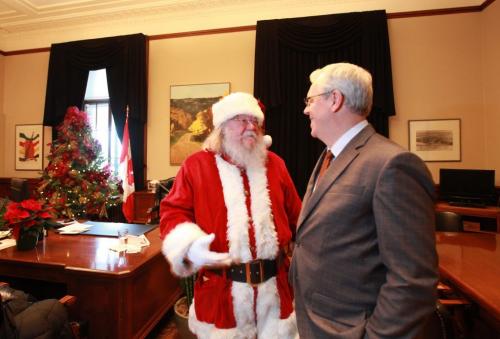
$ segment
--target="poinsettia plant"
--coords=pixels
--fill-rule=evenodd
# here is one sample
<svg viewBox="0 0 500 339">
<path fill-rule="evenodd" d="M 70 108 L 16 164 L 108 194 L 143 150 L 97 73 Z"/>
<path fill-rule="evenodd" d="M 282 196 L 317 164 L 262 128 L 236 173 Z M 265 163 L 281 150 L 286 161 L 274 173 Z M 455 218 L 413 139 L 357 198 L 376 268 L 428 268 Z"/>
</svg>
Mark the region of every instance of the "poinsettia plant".
<svg viewBox="0 0 500 339">
<path fill-rule="evenodd" d="M 19 236 L 22 231 L 26 231 L 32 229 L 37 229 L 40 231 L 51 225 L 50 221 L 54 218 L 53 209 L 49 206 L 40 201 L 32 199 L 28 199 L 21 202 L 9 202 L 4 213 L 3 218 L 6 226 L 12 229 L 13 235 L 15 239 L 19 239 Z"/>
</svg>

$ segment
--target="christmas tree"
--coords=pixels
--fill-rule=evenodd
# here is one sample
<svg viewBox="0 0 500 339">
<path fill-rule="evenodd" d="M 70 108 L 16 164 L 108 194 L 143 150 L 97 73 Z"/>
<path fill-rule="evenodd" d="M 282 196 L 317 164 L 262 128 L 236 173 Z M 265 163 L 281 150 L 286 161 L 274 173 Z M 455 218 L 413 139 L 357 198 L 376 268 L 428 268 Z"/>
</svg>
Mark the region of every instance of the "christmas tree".
<svg viewBox="0 0 500 339">
<path fill-rule="evenodd" d="M 106 208 L 117 205 L 121 198 L 118 191 L 118 179 L 112 174 L 101 153 L 101 145 L 92 136 L 87 114 L 76 107 L 69 107 L 66 113 L 63 123 L 57 127 L 58 134 L 57 138 L 51 145 L 50 153 L 48 157 L 49 163 L 43 172 L 41 182 L 38 188 L 39 195 L 52 206 L 59 216 L 73 219 L 78 218 L 87 218 L 92 215 L 106 216 Z"/>
</svg>

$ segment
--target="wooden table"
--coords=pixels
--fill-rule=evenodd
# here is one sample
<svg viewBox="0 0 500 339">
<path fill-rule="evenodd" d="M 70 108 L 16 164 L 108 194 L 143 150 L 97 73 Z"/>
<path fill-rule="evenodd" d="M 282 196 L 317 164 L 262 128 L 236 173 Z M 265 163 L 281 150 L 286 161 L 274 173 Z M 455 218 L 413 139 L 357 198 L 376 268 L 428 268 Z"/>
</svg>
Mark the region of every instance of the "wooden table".
<svg viewBox="0 0 500 339">
<path fill-rule="evenodd" d="M 62 235 L 52 232 L 33 250 L 19 252 L 14 246 L 0 251 L 0 276 L 39 280 L 66 285 L 66 293 L 76 296 L 75 315 L 79 320 L 89 320 L 89 338 L 144 338 L 181 295 L 178 280 L 171 275 L 169 267 L 161 252 L 161 244 L 158 227 L 145 235 L 152 245 L 142 249 L 141 253 L 131 254 L 121 254 L 109 250 L 109 246 L 117 241 L 117 238 L 80 235 Z"/>
<path fill-rule="evenodd" d="M 436 242 L 439 259 L 439 266 L 441 278 L 447 280 L 464 294 L 468 298 L 472 301 L 478 304 L 483 314 L 492 320 L 495 327 L 499 328 L 500 320 L 500 235 L 492 233 L 482 233 L 458 232 L 454 233 L 442 232 L 437 232 L 436 237 Z"/>
</svg>

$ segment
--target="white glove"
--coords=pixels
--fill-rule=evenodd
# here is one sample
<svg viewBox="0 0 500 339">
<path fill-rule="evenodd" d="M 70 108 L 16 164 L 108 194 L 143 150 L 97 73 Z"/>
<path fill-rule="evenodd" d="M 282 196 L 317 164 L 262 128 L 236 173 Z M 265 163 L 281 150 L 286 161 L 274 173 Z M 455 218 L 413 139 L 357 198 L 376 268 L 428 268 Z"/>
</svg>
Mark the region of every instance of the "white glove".
<svg viewBox="0 0 500 339">
<path fill-rule="evenodd" d="M 187 253 L 187 259 L 197 268 L 204 266 L 227 266 L 231 264 L 231 259 L 229 253 L 221 253 L 210 251 L 209 248 L 215 237 L 214 233 L 201 237 L 195 240 L 191 245 Z"/>
</svg>

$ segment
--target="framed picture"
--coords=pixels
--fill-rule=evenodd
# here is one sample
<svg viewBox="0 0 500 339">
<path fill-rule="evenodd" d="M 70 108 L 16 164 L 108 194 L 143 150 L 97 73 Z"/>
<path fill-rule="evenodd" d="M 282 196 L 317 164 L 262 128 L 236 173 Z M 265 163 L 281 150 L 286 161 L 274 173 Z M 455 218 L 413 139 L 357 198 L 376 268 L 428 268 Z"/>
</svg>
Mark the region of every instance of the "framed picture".
<svg viewBox="0 0 500 339">
<path fill-rule="evenodd" d="M 44 126 L 36 124 L 34 125 L 15 125 L 15 170 L 43 170 L 44 132 Z"/>
<path fill-rule="evenodd" d="M 460 119 L 437 119 L 433 120 L 409 120 L 409 150 L 428 162 L 445 161 L 461 161 L 461 150 Z"/>
<path fill-rule="evenodd" d="M 170 87 L 170 165 L 180 165 L 184 159 L 193 153 L 200 150 L 203 142 L 213 129 L 211 106 L 221 98 L 230 93 L 230 83 L 212 83 L 208 84 L 180 85 L 174 85 Z"/>
</svg>

